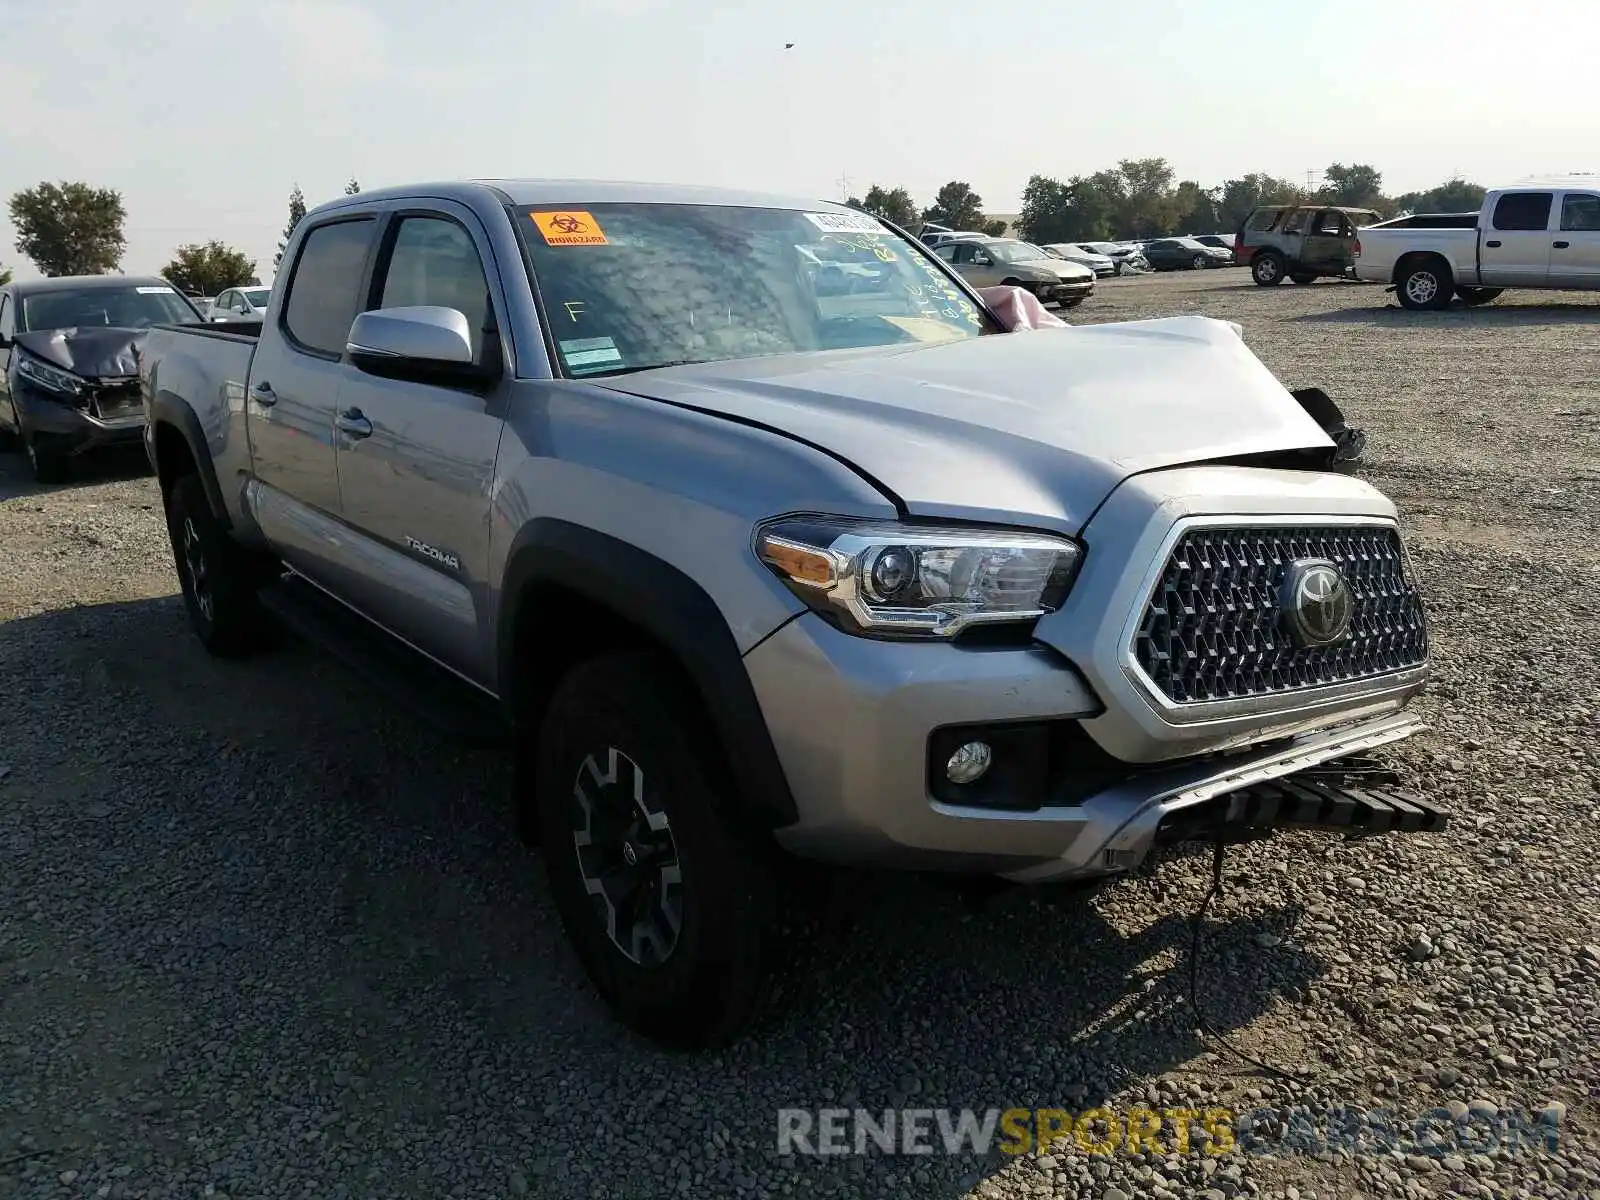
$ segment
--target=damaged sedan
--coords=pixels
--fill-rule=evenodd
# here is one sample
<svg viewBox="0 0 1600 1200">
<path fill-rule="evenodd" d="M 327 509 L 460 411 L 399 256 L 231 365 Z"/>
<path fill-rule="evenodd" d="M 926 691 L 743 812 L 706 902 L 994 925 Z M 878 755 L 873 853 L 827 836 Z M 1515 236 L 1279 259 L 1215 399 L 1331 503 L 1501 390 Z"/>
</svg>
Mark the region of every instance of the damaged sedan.
<svg viewBox="0 0 1600 1200">
<path fill-rule="evenodd" d="M 139 444 L 145 422 L 138 384 L 137 351 L 151 325 L 202 323 L 202 317 L 192 304 L 164 279 L 117 276 L 72 276 L 17 282 L 0 289 L 0 438 L 16 439 L 26 454 L 36 481 L 56 483 L 66 478 L 73 459 L 106 446 Z"/>
</svg>

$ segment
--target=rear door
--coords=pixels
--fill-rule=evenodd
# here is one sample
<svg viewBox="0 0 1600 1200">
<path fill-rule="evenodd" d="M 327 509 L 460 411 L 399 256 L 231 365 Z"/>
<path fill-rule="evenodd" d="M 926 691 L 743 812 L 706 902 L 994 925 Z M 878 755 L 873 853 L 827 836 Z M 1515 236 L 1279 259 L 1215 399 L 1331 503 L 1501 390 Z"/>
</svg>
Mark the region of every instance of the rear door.
<svg viewBox="0 0 1600 1200">
<path fill-rule="evenodd" d="M 351 601 L 394 633 L 474 682 L 485 685 L 491 677 L 486 603 L 491 491 L 509 384 L 503 369 L 500 383 L 491 389 L 376 377 L 347 364 L 335 429 L 342 516 L 361 546 L 352 563 Z M 473 331 L 475 361 L 505 364 L 509 354 L 499 331 L 505 328 L 505 302 L 498 290 L 500 274 L 487 233 L 469 208 L 434 200 L 425 207 L 400 208 L 389 216 L 365 308 L 440 306 L 464 312 Z"/>
<path fill-rule="evenodd" d="M 1509 191 L 1500 195 L 1490 216 L 1489 227 L 1480 233 L 1479 263 L 1482 284 L 1496 286 L 1544 287 L 1549 279 L 1553 236 L 1551 228 L 1555 214 L 1552 191 Z"/>
<path fill-rule="evenodd" d="M 1550 286 L 1590 289 L 1600 288 L 1600 193 L 1593 191 L 1567 191 L 1561 199 L 1558 231 L 1551 237 Z"/>
<path fill-rule="evenodd" d="M 1321 272 L 1340 274 L 1352 258 L 1353 228 L 1343 213 L 1333 209 L 1327 209 L 1316 212 L 1303 241 L 1301 260 L 1306 266 Z"/>
<path fill-rule="evenodd" d="M 333 436 L 340 389 L 346 372 L 341 362 L 349 329 L 364 296 L 380 227 L 375 213 L 337 213 L 319 221 L 301 241 L 285 287 L 285 299 L 271 329 L 264 330 L 253 361 L 245 399 L 254 481 L 253 509 L 264 534 L 291 566 L 335 591 L 340 591 L 354 547 L 339 519 L 340 500 Z"/>
</svg>

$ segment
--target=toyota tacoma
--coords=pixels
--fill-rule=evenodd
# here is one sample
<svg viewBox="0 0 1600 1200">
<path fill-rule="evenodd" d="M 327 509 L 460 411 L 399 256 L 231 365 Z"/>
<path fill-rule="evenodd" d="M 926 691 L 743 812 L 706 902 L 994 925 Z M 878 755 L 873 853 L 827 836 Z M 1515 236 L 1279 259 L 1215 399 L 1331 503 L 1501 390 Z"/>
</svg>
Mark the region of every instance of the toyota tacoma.
<svg viewBox="0 0 1600 1200">
<path fill-rule="evenodd" d="M 1009 333 L 982 297 L 924 246 L 864 213 L 827 203 L 707 189 L 553 181 L 484 181 L 370 191 L 319 207 L 294 230 L 266 322 L 155 328 L 140 359 L 147 432 L 190 623 L 214 655 L 246 655 L 285 622 L 463 728 L 509 739 L 521 833 L 539 846 L 562 923 L 597 990 L 630 1025 L 662 1041 L 704 1046 L 744 1027 L 763 991 L 774 935 L 774 850 L 835 864 L 963 873 L 1032 884 L 1125 873 L 1175 837 L 1254 836 L 1284 825 L 1368 832 L 1437 828 L 1447 814 L 1338 768 L 1422 728 L 1406 708 L 1429 672 L 1425 614 L 1391 503 L 1366 483 L 1329 469 L 1335 443 L 1224 322 L 1192 317 Z M 842 263 L 862 267 L 850 289 L 817 287 L 819 272 Z"/>
</svg>

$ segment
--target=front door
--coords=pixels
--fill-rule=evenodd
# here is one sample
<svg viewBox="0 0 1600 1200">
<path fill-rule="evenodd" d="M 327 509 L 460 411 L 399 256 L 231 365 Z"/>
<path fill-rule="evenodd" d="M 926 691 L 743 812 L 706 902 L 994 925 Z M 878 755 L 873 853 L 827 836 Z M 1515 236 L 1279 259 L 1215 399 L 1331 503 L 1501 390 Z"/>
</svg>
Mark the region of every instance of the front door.
<svg viewBox="0 0 1600 1200">
<path fill-rule="evenodd" d="M 335 427 L 342 515 L 362 543 L 349 599 L 395 634 L 476 683 L 492 679 L 492 642 L 486 613 L 491 488 L 503 422 L 500 408 L 509 386 L 503 381 L 491 391 L 375 377 L 347 365 Z M 400 212 L 392 218 L 376 268 L 375 307 L 444 306 L 464 313 L 473 332 L 476 361 L 504 361 L 501 328 L 483 264 L 491 253 L 486 233 L 468 209 L 440 202 L 437 210 Z"/>
<path fill-rule="evenodd" d="M 317 581 L 338 591 L 351 544 L 338 520 L 340 501 L 333 437 L 339 390 L 346 372 L 341 363 L 350 325 L 365 293 L 369 256 L 376 243 L 379 222 L 371 215 L 322 222 L 306 235 L 290 270 L 279 327 L 282 337 L 262 337 L 247 380 L 235 381 L 245 395 L 254 482 L 251 489 L 251 510 L 266 537 L 287 563 Z"/>
<path fill-rule="evenodd" d="M 1595 192 L 1566 192 L 1561 201 L 1559 228 L 1551 239 L 1550 286 L 1590 289 L 1600 288 L 1600 195 Z"/>
<path fill-rule="evenodd" d="M 971 284 L 978 287 L 996 286 L 1002 282 L 1002 267 L 984 247 L 974 241 L 958 241 L 951 244 L 951 261 L 961 275 Z"/>
<path fill-rule="evenodd" d="M 1553 236 L 1550 230 L 1554 195 L 1551 191 L 1507 192 L 1499 197 L 1487 228 L 1480 231 L 1479 262 L 1482 281 L 1485 285 L 1539 287 L 1547 285 L 1550 272 Z"/>
</svg>

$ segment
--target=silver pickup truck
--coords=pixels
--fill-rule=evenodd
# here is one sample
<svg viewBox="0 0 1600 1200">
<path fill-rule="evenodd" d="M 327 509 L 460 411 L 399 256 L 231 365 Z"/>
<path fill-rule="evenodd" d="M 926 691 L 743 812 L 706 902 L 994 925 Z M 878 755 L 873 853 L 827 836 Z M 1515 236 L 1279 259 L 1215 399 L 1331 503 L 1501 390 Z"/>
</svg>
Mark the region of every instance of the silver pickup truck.
<svg viewBox="0 0 1600 1200">
<path fill-rule="evenodd" d="M 503 730 L 513 747 L 520 832 L 540 846 L 563 923 L 598 991 L 635 1029 L 676 1044 L 714 1044 L 745 1025 L 767 978 L 781 855 L 1046 883 L 1123 873 L 1173 839 L 1256 836 L 1282 825 L 1372 832 L 1437 828 L 1447 816 L 1350 764 L 1421 727 L 1405 709 L 1429 671 L 1425 615 L 1389 501 L 1365 483 L 1326 469 L 1334 444 L 1225 322 L 1187 318 L 1007 333 L 982 298 L 924 247 L 863 213 L 826 203 L 713 190 L 569 182 L 472 182 L 362 193 L 317 208 L 295 230 L 266 322 L 155 328 L 140 358 L 149 443 L 192 627 L 216 655 L 250 653 L 271 623 L 288 622 L 461 732 Z M 848 289 L 820 284 L 841 261 L 861 267 Z"/>
<path fill-rule="evenodd" d="M 1360 229 L 1354 248 L 1354 274 L 1364 281 L 1392 284 L 1403 307 L 1418 310 L 1445 310 L 1457 297 L 1469 307 L 1490 303 L 1507 288 L 1600 290 L 1600 175 L 1579 175 L 1536 179 L 1488 192 L 1479 213 L 1440 215 L 1425 219 L 1407 218 Z"/>
</svg>

